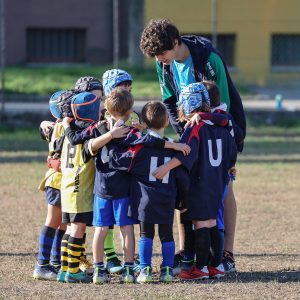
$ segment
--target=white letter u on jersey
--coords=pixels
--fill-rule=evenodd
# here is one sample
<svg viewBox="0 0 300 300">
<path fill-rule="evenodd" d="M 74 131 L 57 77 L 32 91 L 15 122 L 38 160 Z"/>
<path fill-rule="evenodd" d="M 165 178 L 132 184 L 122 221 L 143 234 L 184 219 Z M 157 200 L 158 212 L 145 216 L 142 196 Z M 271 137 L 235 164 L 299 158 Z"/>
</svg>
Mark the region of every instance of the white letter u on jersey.
<svg viewBox="0 0 300 300">
<path fill-rule="evenodd" d="M 217 139 L 216 141 L 217 147 L 217 159 L 215 159 L 213 158 L 212 145 L 212 140 L 208 140 L 209 155 L 209 159 L 210 163 L 213 167 L 217 167 L 221 164 L 222 160 L 222 141 L 221 139 Z"/>
</svg>

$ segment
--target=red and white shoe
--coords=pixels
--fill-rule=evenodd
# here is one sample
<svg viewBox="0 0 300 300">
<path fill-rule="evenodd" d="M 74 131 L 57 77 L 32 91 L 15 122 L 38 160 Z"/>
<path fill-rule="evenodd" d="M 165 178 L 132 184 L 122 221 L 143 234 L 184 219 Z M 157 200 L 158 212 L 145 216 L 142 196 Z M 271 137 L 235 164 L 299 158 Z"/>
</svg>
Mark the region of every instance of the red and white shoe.
<svg viewBox="0 0 300 300">
<path fill-rule="evenodd" d="M 214 278 L 218 279 L 224 277 L 225 275 L 225 270 L 223 265 L 222 263 L 217 267 L 208 266 L 209 276 L 210 278 Z"/>
<path fill-rule="evenodd" d="M 209 274 L 208 270 L 206 266 L 201 269 L 202 270 L 198 269 L 194 264 L 189 270 L 183 271 L 178 275 L 179 278 L 183 280 L 198 280 L 207 279 L 209 278 Z"/>
</svg>

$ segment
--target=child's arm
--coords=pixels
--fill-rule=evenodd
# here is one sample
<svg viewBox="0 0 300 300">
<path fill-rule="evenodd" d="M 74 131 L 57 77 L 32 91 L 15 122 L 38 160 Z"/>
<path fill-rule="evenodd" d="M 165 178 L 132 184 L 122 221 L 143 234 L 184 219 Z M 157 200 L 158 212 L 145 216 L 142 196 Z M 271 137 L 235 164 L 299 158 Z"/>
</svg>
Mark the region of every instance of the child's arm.
<svg viewBox="0 0 300 300">
<path fill-rule="evenodd" d="M 195 124 L 199 125 L 199 123 L 201 120 L 205 120 L 210 121 L 216 125 L 224 127 L 228 125 L 229 119 L 227 115 L 222 113 L 210 113 L 200 112 L 196 114 L 186 123 L 185 128 L 192 126 L 196 125 Z"/>
<path fill-rule="evenodd" d="M 101 136 L 90 140 L 90 148 L 93 153 L 97 152 L 97 151 L 113 139 L 121 138 L 126 136 L 130 130 L 129 127 L 121 126 L 119 127 L 114 127 L 109 131 Z"/>
<path fill-rule="evenodd" d="M 72 118 L 67 117 L 63 119 L 62 123 L 65 131 L 65 135 L 68 139 L 71 145 L 74 146 L 79 144 L 83 144 L 86 141 L 97 136 L 96 132 L 93 130 L 95 129 L 97 124 L 95 123 L 92 124 L 86 128 L 80 130 L 76 130 L 72 129 L 71 125 L 70 125 L 73 120 Z"/>
<path fill-rule="evenodd" d="M 164 139 L 153 136 L 149 134 L 143 135 L 135 128 L 130 130 L 130 132 L 125 139 L 118 144 L 119 147 L 123 147 L 127 148 L 131 146 L 142 144 L 146 147 L 150 147 L 162 149 L 163 148 L 167 148 L 182 152 L 186 155 L 189 154 L 190 150 L 189 146 L 185 144 L 171 142 L 167 141 Z"/>
<path fill-rule="evenodd" d="M 191 169 L 194 163 L 197 159 L 198 158 L 199 138 L 198 136 L 199 132 L 198 132 L 203 124 L 202 122 L 198 125 L 193 126 L 195 127 L 190 127 L 185 130 L 180 140 L 180 142 L 185 143 L 190 146 L 191 151 L 190 152 L 188 156 L 184 156 L 184 154 L 180 152 L 176 152 L 175 155 L 170 161 L 163 165 L 159 167 L 153 172 L 153 176 L 154 176 L 158 179 L 162 179 L 170 170 L 182 164 L 189 170 Z"/>
</svg>

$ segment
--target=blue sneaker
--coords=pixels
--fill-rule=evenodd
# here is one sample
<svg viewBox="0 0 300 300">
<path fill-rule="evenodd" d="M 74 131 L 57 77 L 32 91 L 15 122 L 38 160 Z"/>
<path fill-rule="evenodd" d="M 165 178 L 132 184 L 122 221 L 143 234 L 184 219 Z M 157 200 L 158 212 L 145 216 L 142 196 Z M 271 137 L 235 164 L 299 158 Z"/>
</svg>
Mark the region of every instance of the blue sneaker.
<svg viewBox="0 0 300 300">
<path fill-rule="evenodd" d="M 114 258 L 110 259 L 106 262 L 106 269 L 107 269 L 110 274 L 111 272 L 111 274 L 120 272 L 123 268 L 123 267 L 120 261 L 117 257 L 112 257 Z"/>
<path fill-rule="evenodd" d="M 43 265 L 39 265 L 37 262 L 33 273 L 33 277 L 34 279 L 45 280 L 56 281 L 58 270 L 53 266 L 49 264 Z"/>
<path fill-rule="evenodd" d="M 164 283 L 168 283 L 172 282 L 174 278 L 173 275 L 173 269 L 171 267 L 167 266 L 162 268 L 161 267 L 160 280 L 160 281 Z"/>
<path fill-rule="evenodd" d="M 191 269 L 194 263 L 194 260 L 186 260 L 182 259 L 181 264 L 181 271 L 186 271 Z"/>
<path fill-rule="evenodd" d="M 102 267 L 104 268 L 99 267 L 95 267 L 94 270 L 93 278 L 93 282 L 94 284 L 98 284 L 109 283 L 110 281 L 110 277 L 109 273 L 106 268 Z"/>
<path fill-rule="evenodd" d="M 57 281 L 60 282 L 64 283 L 67 281 L 65 280 L 66 274 L 67 272 L 60 270 L 59 271 L 57 275 Z"/>
<path fill-rule="evenodd" d="M 92 277 L 87 275 L 85 272 L 79 271 L 76 273 L 71 273 L 67 272 L 65 276 L 65 282 L 70 283 L 91 283 L 92 281 Z"/>
<path fill-rule="evenodd" d="M 173 275 L 175 276 L 179 275 L 179 274 L 181 271 L 181 265 L 183 257 L 183 251 L 179 251 L 181 252 L 176 253 L 174 257 L 173 270 Z"/>
</svg>

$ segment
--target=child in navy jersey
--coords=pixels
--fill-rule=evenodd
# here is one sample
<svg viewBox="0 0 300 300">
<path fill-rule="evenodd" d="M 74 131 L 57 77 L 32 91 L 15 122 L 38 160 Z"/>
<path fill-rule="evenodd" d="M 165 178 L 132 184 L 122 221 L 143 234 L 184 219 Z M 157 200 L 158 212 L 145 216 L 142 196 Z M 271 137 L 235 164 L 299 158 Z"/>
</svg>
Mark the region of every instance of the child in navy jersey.
<svg viewBox="0 0 300 300">
<path fill-rule="evenodd" d="M 153 240 L 155 231 L 154 226 L 158 223 L 158 230 L 160 239 L 162 243 L 162 254 L 163 258 L 160 279 L 163 282 L 169 282 L 173 280 L 172 270 L 175 248 L 172 230 L 176 197 L 183 202 L 181 207 L 185 207 L 189 184 L 189 177 L 186 169 L 182 167 L 173 170 L 160 180 L 156 179 L 152 174 L 154 169 L 168 161 L 174 156 L 175 152 L 169 149 L 162 149 L 146 147 L 142 140 L 150 136 L 154 136 L 164 140 L 164 128 L 168 126 L 169 122 L 167 111 L 165 106 L 160 102 L 149 102 L 142 108 L 142 119 L 149 129 L 146 135 L 139 140 L 136 144 L 128 149 L 116 148 L 110 151 L 110 162 L 112 167 L 115 168 L 128 171 L 132 176 L 130 191 L 129 216 L 140 221 L 141 237 L 139 243 L 139 251 L 141 272 L 137 279 L 138 283 L 152 282 L 152 276 L 151 264 Z"/>
<path fill-rule="evenodd" d="M 173 168 L 182 164 L 190 170 L 190 174 L 191 182 L 189 194 L 189 208 L 185 216 L 186 220 L 192 220 L 195 230 L 196 265 L 186 271 L 182 271 L 179 276 L 181 279 L 188 280 L 202 279 L 210 277 L 215 277 L 216 274 L 224 274 L 224 270 L 218 270 L 222 257 L 222 237 L 216 225 L 217 215 L 221 204 L 224 191 L 229 181 L 228 171 L 234 166 L 237 153 L 236 146 L 228 130 L 214 125 L 205 121 L 200 121 L 199 124 L 187 128 L 181 138 L 181 142 L 186 142 L 191 148 L 191 154 L 183 157 L 180 153 L 176 153 L 173 159 L 157 169 L 154 173 L 156 178 L 161 178 Z M 187 86 L 182 92 L 180 98 L 182 117 L 189 119 L 197 112 L 210 110 L 209 104 L 209 98 L 205 96 L 206 102 L 204 100 L 203 94 L 207 92 L 202 83 L 195 83 Z M 209 265 L 209 259 L 210 247 L 214 256 Z"/>
</svg>

